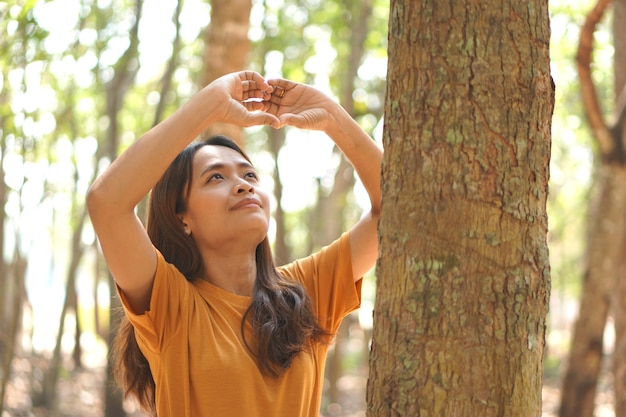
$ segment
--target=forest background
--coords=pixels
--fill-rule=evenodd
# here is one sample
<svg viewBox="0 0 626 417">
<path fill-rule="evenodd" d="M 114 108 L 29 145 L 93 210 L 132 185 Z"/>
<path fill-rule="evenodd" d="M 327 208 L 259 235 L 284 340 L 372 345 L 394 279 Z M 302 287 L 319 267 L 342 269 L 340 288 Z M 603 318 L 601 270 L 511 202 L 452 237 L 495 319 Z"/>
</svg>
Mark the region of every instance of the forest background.
<svg viewBox="0 0 626 417">
<path fill-rule="evenodd" d="M 85 192 L 95 176 L 125 147 L 191 96 L 206 81 L 207 67 L 219 65 L 219 54 L 206 54 L 211 17 L 218 7 L 247 16 L 236 1 L 224 2 L 193 0 L 95 1 L 83 0 L 26 1 L 0 2 L 0 203 L 0 254 L 0 352 L 2 356 L 2 416 L 40 415 L 103 415 L 105 406 L 105 372 L 111 311 L 117 311 L 109 280 L 84 209 Z M 389 2 L 378 0 L 361 1 L 273 0 L 253 1 L 245 34 L 252 44 L 245 66 L 270 77 L 280 76 L 312 84 L 336 97 L 377 141 L 381 140 L 387 56 L 386 49 Z M 556 92 L 548 208 L 552 289 L 545 361 L 545 416 L 555 415 L 560 381 L 565 370 L 573 323 L 576 317 L 584 268 L 586 214 L 596 160 L 594 142 L 583 112 L 575 58 L 581 27 L 593 2 L 550 1 L 552 35 L 551 56 Z M 244 145 L 264 177 L 263 181 L 274 193 L 274 218 L 271 231 L 278 260 L 287 261 L 307 254 L 334 238 L 359 216 L 365 195 L 330 140 L 319 134 L 286 130 L 280 134 L 257 128 L 246 130 Z M 363 307 L 345 321 L 329 361 L 323 411 L 326 416 L 364 416 L 365 386 L 375 280 L 374 273 L 366 277 Z M 596 29 L 593 76 L 603 108 L 612 108 L 612 42 L 609 13 Z M 601 380 L 596 412 L 597 416 L 612 416 L 609 372 Z M 613 330 L 609 324 L 605 331 L 605 355 L 611 357 Z M 130 415 L 134 412 L 132 404 L 125 405 Z"/>
</svg>

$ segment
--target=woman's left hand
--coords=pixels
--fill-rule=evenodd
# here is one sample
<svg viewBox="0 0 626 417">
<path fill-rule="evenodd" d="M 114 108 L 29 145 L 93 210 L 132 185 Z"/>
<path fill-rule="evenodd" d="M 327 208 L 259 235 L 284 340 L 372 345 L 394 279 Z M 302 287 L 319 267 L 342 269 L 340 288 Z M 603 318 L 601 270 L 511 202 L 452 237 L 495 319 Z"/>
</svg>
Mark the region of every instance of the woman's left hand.
<svg viewBox="0 0 626 417">
<path fill-rule="evenodd" d="M 288 125 L 303 129 L 326 131 L 333 119 L 334 109 L 338 109 L 339 105 L 324 93 L 311 86 L 294 82 L 284 79 L 273 79 L 267 81 L 273 88 L 270 100 L 265 103 L 264 111 L 278 117 L 282 126 Z"/>
</svg>

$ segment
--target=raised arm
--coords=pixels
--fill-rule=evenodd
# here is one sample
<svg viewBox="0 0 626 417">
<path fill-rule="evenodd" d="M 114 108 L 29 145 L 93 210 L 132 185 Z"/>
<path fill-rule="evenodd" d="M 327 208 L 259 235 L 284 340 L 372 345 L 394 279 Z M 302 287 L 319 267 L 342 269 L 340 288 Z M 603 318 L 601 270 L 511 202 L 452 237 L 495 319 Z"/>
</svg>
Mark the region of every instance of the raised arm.
<svg viewBox="0 0 626 417">
<path fill-rule="evenodd" d="M 281 79 L 268 81 L 274 88 L 268 112 L 277 115 L 282 125 L 290 125 L 299 128 L 324 131 L 338 146 L 353 166 L 370 197 L 371 209 L 349 230 L 354 276 L 355 281 L 359 279 L 374 266 L 378 253 L 377 227 L 381 208 L 381 168 L 383 152 L 381 147 L 371 138 L 341 106 L 322 92 L 310 86 Z"/>
<path fill-rule="evenodd" d="M 156 183 L 176 156 L 203 131 L 212 123 L 223 122 L 246 126 L 265 124 L 279 126 L 278 119 L 273 115 L 253 110 L 263 110 L 267 105 L 272 89 L 259 74 L 249 71 L 245 71 L 227 75 L 217 79 L 199 92 L 168 118 L 147 132 L 112 163 L 90 188 L 87 199 L 88 210 L 93 226 L 98 237 L 108 266 L 117 284 L 127 298 L 135 313 L 142 313 L 148 309 L 156 265 L 156 255 L 146 232 L 135 213 L 135 207 Z"/>
</svg>

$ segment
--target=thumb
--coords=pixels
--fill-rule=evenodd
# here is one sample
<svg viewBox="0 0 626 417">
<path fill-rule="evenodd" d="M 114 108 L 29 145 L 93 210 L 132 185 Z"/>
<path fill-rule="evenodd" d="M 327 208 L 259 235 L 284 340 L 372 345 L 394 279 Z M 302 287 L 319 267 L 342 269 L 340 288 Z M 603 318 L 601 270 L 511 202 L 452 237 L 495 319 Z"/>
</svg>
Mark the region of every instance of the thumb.
<svg viewBox="0 0 626 417">
<path fill-rule="evenodd" d="M 277 128 L 281 127 L 281 121 L 275 116 L 269 113 L 261 112 L 255 112 L 249 114 L 246 121 L 248 126 L 263 125 L 267 125 L 272 127 Z"/>
<path fill-rule="evenodd" d="M 304 127 L 304 122 L 305 122 L 304 118 L 295 114 L 291 113 L 286 113 L 280 116 L 280 123 L 283 125 L 287 125 L 292 126 L 297 128 L 301 128 Z"/>
</svg>

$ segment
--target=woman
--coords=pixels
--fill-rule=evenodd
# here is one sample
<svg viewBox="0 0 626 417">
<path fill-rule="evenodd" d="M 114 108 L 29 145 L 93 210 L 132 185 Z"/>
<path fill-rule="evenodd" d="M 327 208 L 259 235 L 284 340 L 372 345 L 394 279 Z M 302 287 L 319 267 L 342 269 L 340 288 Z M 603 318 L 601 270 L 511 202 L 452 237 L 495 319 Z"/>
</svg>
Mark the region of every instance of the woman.
<svg viewBox="0 0 626 417">
<path fill-rule="evenodd" d="M 318 416 L 326 350 L 343 317 L 360 304 L 360 278 L 374 265 L 377 255 L 377 223 L 380 210 L 380 166 L 383 152 L 341 107 L 324 94 L 309 86 L 281 79 L 267 81 L 256 72 L 244 71 L 220 77 L 203 89 L 167 119 L 149 131 L 118 158 L 93 184 L 88 195 L 89 213 L 108 266 L 116 282 L 128 320 L 121 328 L 117 338 L 118 370 L 126 393 L 136 397 L 145 410 L 157 416 Z M 231 141 L 223 137 L 189 145 L 209 125 L 220 122 L 248 126 L 265 124 L 277 128 L 289 125 L 304 129 L 322 130 L 330 136 L 353 164 L 371 198 L 371 211 L 335 242 L 314 255 L 279 268 L 274 267 L 267 238 L 270 212 L 269 198 L 247 156 Z M 135 214 L 135 206 L 152 188 L 147 232 Z"/>
</svg>

